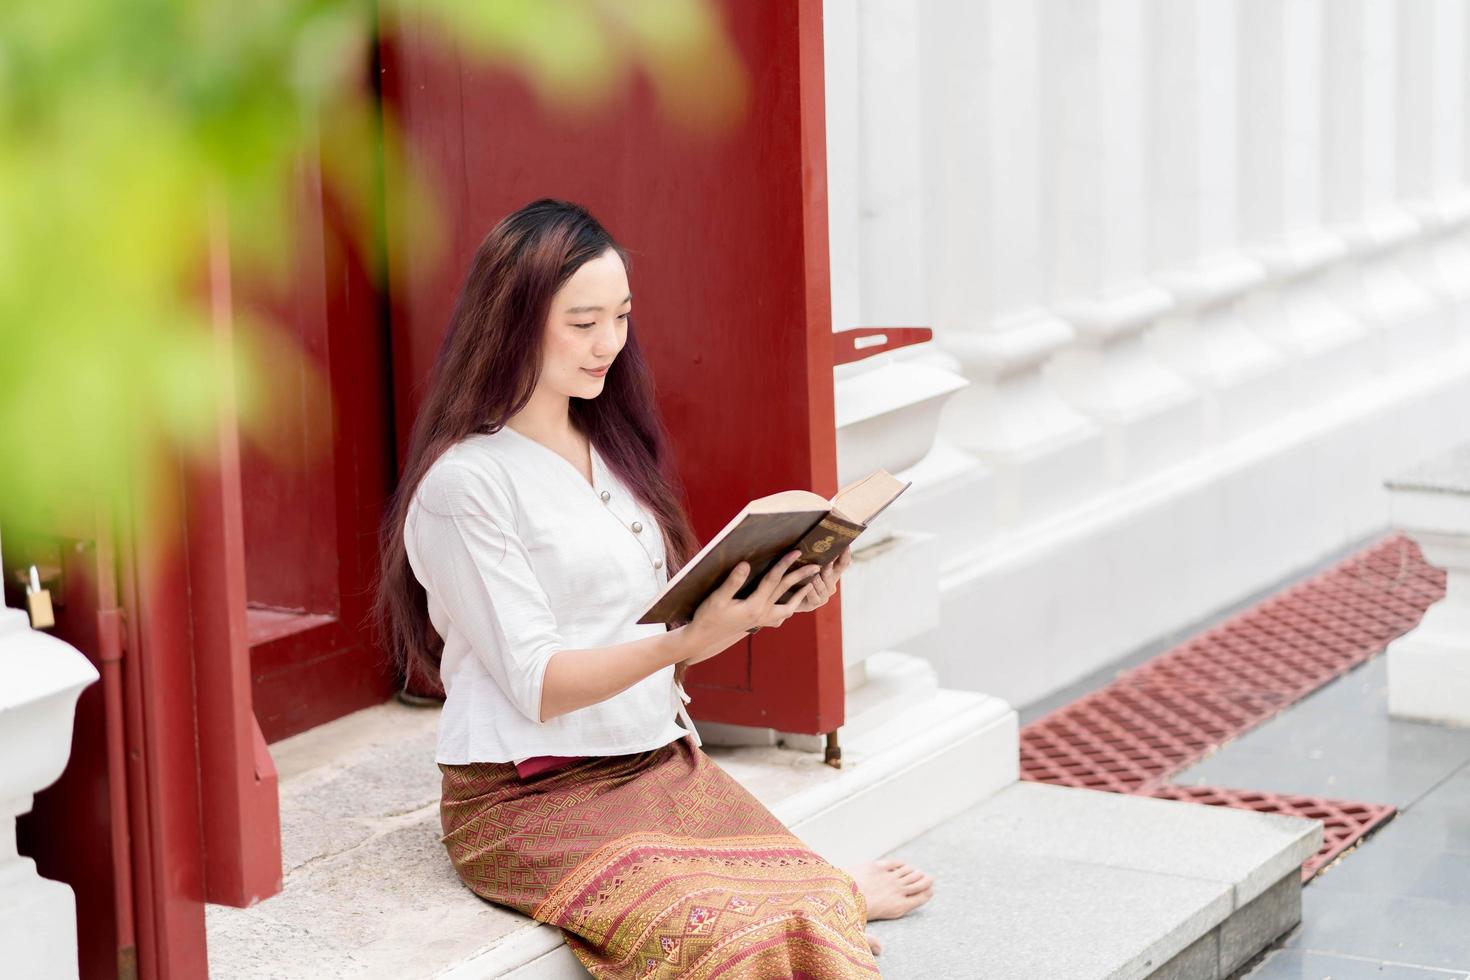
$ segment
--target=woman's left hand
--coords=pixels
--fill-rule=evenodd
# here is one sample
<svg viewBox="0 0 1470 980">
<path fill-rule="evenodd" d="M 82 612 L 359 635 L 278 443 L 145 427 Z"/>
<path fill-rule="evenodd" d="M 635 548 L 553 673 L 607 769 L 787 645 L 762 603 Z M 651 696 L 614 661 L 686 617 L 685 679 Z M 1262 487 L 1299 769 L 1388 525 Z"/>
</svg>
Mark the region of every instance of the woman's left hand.
<svg viewBox="0 0 1470 980">
<path fill-rule="evenodd" d="M 805 584 L 803 598 L 796 612 L 811 612 L 823 606 L 836 591 L 838 580 L 851 562 L 850 547 L 845 549 L 836 559 L 826 565 Z"/>
<path fill-rule="evenodd" d="M 842 574 L 851 563 L 850 548 L 844 550 L 838 557 L 824 567 L 803 586 L 802 599 L 795 612 L 810 612 L 824 605 L 836 591 L 837 583 Z M 675 665 L 674 680 L 681 684 L 689 666 L 688 661 L 681 661 Z"/>
</svg>

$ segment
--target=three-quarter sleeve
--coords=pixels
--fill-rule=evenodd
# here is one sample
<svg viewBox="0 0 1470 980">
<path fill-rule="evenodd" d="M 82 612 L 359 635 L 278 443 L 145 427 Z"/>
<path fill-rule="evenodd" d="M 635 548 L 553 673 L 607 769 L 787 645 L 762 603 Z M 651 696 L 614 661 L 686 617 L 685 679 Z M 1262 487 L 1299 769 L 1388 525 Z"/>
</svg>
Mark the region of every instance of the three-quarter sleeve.
<svg viewBox="0 0 1470 980">
<path fill-rule="evenodd" d="M 418 488 L 404 533 L 412 540 L 408 550 L 412 569 L 431 596 L 440 604 L 506 697 L 533 722 L 539 723 L 545 670 L 553 654 L 565 646 L 548 598 L 534 572 L 527 551 L 518 532 L 514 506 L 509 495 L 489 473 L 454 464 L 433 466 Z"/>
</svg>

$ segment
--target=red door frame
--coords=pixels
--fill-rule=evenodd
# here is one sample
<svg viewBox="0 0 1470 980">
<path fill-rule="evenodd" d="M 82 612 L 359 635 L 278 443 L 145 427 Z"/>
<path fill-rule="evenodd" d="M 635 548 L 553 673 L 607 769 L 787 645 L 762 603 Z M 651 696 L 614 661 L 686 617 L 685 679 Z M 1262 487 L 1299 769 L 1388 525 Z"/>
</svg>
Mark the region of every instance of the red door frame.
<svg viewBox="0 0 1470 980">
<path fill-rule="evenodd" d="M 252 454 L 245 487 L 258 498 L 245 501 L 249 565 L 241 568 L 250 580 L 248 641 L 254 711 L 266 741 L 271 743 L 390 698 L 397 685 L 390 662 L 374 641 L 368 623 L 377 571 L 377 533 L 395 475 L 388 345 L 375 227 L 361 228 L 363 217 L 350 214 L 324 179 L 318 153 L 300 166 L 296 207 L 297 263 L 288 295 L 271 308 L 326 381 L 331 401 L 310 390 L 313 378 L 297 379 L 281 395 L 314 403 L 294 416 L 279 443 L 288 439 L 297 464 L 290 472 L 278 472 L 259 454 Z M 296 589 L 256 599 L 277 580 L 296 580 Z"/>
<path fill-rule="evenodd" d="M 328 325 L 324 367 L 337 403 L 327 490 L 337 511 L 331 586 L 341 597 L 337 616 L 305 617 L 303 627 L 263 637 L 251 629 L 247 609 L 245 504 L 241 483 L 241 446 L 233 423 L 222 423 L 209 458 L 164 460 L 164 472 L 148 485 L 156 526 L 148 535 L 119 515 L 115 536 L 110 515 L 97 527 L 47 530 L 60 538 L 67 587 L 56 631 L 119 681 L 110 688 L 119 703 L 109 706 L 107 684 L 91 686 L 79 699 L 71 760 L 61 780 L 41 793 L 21 827 L 23 848 L 45 876 L 68 882 L 77 893 L 81 976 L 139 975 L 150 979 L 206 977 L 205 902 L 247 906 L 280 890 L 281 862 L 276 775 L 266 743 L 386 699 L 396 685 L 382 655 L 364 640 L 379 517 L 392 482 L 392 450 L 386 343 L 371 257 L 349 247 L 340 215 L 310 160 L 303 168 L 297 214 L 307 237 L 287 317 L 323 315 Z M 230 357 L 234 316 L 241 300 L 218 234 L 208 286 L 221 362 Z M 111 774 L 106 763 L 114 749 L 121 762 Z"/>
<path fill-rule="evenodd" d="M 123 660 L 118 635 L 120 600 L 106 514 L 98 523 L 38 528 L 5 527 L 7 572 L 26 562 L 24 541 L 44 541 L 55 557 L 56 626 L 50 631 L 85 654 L 98 669 L 102 679 L 82 690 L 77 704 L 68 765 L 58 781 L 36 795 L 31 810 L 19 818 L 16 829 L 20 852 L 33 858 L 41 875 L 71 884 L 76 898 L 80 976 L 115 976 L 135 955 L 134 890 L 127 820 L 114 818 L 128 811 L 126 757 L 115 731 L 122 719 Z M 10 587 L 8 605 L 22 605 L 21 596 Z"/>
<path fill-rule="evenodd" d="M 795 487 L 829 495 L 837 490 L 825 166 L 821 0 L 769 3 L 725 0 L 716 7 L 750 74 L 748 111 L 732 130 L 711 139 L 682 132 L 660 115 L 649 88 L 640 84 L 584 118 L 568 121 L 552 117 L 518 77 L 470 66 L 453 40 L 423 31 L 417 21 L 396 23 L 382 49 L 383 99 L 440 197 L 450 236 L 447 253 L 430 260 L 414 249 L 390 199 L 388 232 L 398 436 L 402 448 L 465 269 L 481 238 L 498 218 L 537 197 L 559 197 L 585 204 L 633 255 L 629 274 L 636 300 L 634 323 L 655 376 L 697 534 L 706 540 L 752 497 Z M 694 717 L 811 733 L 834 731 L 844 720 L 839 601 L 833 601 L 813 615 L 798 617 L 692 669 L 686 681 Z"/>
</svg>

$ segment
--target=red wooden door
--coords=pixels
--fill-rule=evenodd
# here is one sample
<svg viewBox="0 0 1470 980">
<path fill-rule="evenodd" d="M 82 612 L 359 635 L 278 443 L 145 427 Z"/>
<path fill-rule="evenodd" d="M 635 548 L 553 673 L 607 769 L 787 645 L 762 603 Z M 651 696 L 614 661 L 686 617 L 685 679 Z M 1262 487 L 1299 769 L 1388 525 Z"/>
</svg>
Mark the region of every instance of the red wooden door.
<svg viewBox="0 0 1470 980">
<path fill-rule="evenodd" d="M 752 497 L 793 487 L 833 494 L 836 480 L 826 202 L 821 3 L 728 0 L 717 7 L 749 73 L 749 99 L 739 123 L 716 136 L 697 136 L 660 117 L 647 86 L 638 85 L 575 122 L 549 114 L 520 81 L 495 70 L 477 68 L 448 39 L 419 33 L 414 22 L 390 25 L 383 51 L 383 93 L 441 201 L 451 240 L 435 262 L 405 245 L 408 232 L 389 223 L 394 380 L 399 440 L 403 442 L 468 261 L 481 238 L 501 216 L 540 196 L 583 203 L 635 257 L 629 275 L 636 301 L 635 327 L 654 371 L 697 533 L 705 541 Z M 836 601 L 693 668 L 686 681 L 694 717 L 812 733 L 832 731 L 842 723 L 843 693 L 839 608 Z"/>
<path fill-rule="evenodd" d="M 377 569 L 377 532 L 394 473 L 387 334 L 371 242 L 362 242 L 312 161 L 300 170 L 295 233 L 297 256 L 289 290 L 268 300 L 236 296 L 240 309 L 261 305 L 306 355 L 302 365 L 268 372 L 266 397 L 281 413 L 264 446 L 241 446 L 239 484 L 243 523 L 246 616 L 255 712 L 267 741 L 275 741 L 391 697 L 397 682 L 382 651 L 375 645 L 366 625 Z"/>
</svg>

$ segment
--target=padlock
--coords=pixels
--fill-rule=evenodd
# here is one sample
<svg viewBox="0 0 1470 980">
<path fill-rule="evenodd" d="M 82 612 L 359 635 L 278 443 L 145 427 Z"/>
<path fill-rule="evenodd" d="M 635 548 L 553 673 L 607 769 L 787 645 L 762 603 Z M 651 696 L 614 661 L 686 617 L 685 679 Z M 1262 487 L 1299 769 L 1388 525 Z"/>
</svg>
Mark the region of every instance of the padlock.
<svg viewBox="0 0 1470 980">
<path fill-rule="evenodd" d="M 55 625 L 55 621 L 50 592 L 42 587 L 37 566 L 31 565 L 29 571 L 29 581 L 27 585 L 27 605 L 32 627 L 36 629 L 46 629 Z"/>
</svg>

